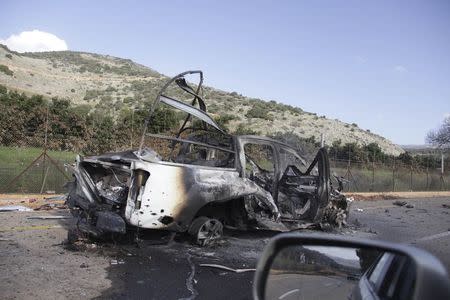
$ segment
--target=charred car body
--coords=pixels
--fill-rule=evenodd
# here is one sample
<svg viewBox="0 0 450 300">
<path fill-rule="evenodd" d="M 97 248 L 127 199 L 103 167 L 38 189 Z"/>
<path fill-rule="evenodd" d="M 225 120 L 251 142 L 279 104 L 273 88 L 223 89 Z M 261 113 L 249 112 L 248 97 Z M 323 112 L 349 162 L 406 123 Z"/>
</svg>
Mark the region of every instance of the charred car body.
<svg viewBox="0 0 450 300">
<path fill-rule="evenodd" d="M 203 78 L 202 71 L 189 71 L 180 74 L 169 80 L 161 90 L 149 111 L 139 149 L 84 158 L 78 157 L 73 170 L 75 181 L 68 184 L 69 190 L 67 202 L 73 213 L 79 217 L 79 229 L 94 235 L 101 235 L 105 233 L 125 233 L 128 226 L 190 233 L 201 246 L 207 244 L 221 236 L 223 225 L 241 229 L 254 228 L 265 228 L 285 231 L 302 227 L 306 224 L 325 222 L 341 226 L 345 221 L 348 210 L 346 198 L 331 187 L 329 160 L 325 149 L 320 149 L 312 162 L 308 165 L 299 153 L 288 145 L 269 138 L 248 135 L 236 136 L 226 134 L 206 112 L 206 106 L 200 94 Z M 166 105 L 186 113 L 186 117 L 177 133 L 171 136 L 148 133 L 147 128 L 158 105 Z M 171 84 L 175 84 L 184 92 L 193 97 L 192 103 L 188 104 L 166 95 L 166 91 Z M 195 91 L 185 80 L 185 75 L 198 74 L 200 79 Z M 164 148 L 165 156 L 146 146 L 146 139 L 153 139 L 154 148 Z"/>
</svg>

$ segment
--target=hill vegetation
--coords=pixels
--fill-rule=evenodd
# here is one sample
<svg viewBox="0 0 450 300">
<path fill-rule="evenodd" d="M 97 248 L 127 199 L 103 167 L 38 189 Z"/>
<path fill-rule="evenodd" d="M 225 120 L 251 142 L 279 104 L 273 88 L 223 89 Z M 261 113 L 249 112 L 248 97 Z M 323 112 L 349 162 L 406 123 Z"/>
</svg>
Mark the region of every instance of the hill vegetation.
<svg viewBox="0 0 450 300">
<path fill-rule="evenodd" d="M 65 152 L 73 157 L 73 153 L 96 154 L 130 148 L 133 144 L 137 146 L 144 121 L 147 114 L 143 111 L 123 111 L 116 117 L 110 114 L 104 114 L 101 108 L 90 109 L 87 105 L 75 105 L 64 99 L 53 98 L 49 100 L 40 95 L 29 96 L 15 91 L 8 91 L 6 87 L 0 85 L 0 144 L 3 150 L 13 147 L 42 147 L 46 130 L 48 149 L 60 156 Z M 352 161 L 357 161 L 361 163 L 380 162 L 391 164 L 395 158 L 399 162 L 426 167 L 435 161 L 435 155 L 420 155 L 412 156 L 406 152 L 397 157 L 385 154 L 377 144 L 373 143 L 363 146 L 353 143 L 343 143 L 339 140 L 328 146 L 329 155 L 336 160 L 347 160 L 350 153 Z M 149 126 L 148 131 L 153 133 L 174 132 L 184 119 L 184 115 L 160 106 L 156 111 L 153 121 Z M 312 159 L 320 144 L 312 137 L 305 139 L 291 132 L 277 132 L 270 137 L 286 143 L 301 151 L 307 158 Z M 219 124 L 226 126 L 235 117 L 226 114 L 216 119 Z M 237 134 L 256 134 L 247 128 L 239 127 Z M 48 125 L 46 121 L 47 115 L 49 120 Z"/>
<path fill-rule="evenodd" d="M 29 96 L 36 102 L 45 100 L 51 106 L 61 106 L 67 111 L 68 107 L 75 112 L 68 113 L 81 128 L 70 129 L 75 136 L 81 132 L 90 136 L 101 135 L 100 128 L 119 126 L 129 123 L 132 115 L 134 119 L 132 129 L 137 131 L 142 116 L 156 96 L 159 90 L 168 78 L 152 69 L 135 63 L 130 60 L 103 55 L 69 51 L 20 54 L 0 46 L 0 66 L 4 66 L 0 72 L 0 83 L 9 90 L 18 92 L 13 98 Z M 292 134 L 303 140 L 318 140 L 321 134 L 325 135 L 326 144 L 331 147 L 335 143 L 339 142 L 343 145 L 354 144 L 358 147 L 365 147 L 371 144 L 377 144 L 382 152 L 388 155 L 398 155 L 404 152 L 401 148 L 380 136 L 359 128 L 357 124 L 349 124 L 304 111 L 300 108 L 272 101 L 264 101 L 260 99 L 245 97 L 236 92 L 227 92 L 205 86 L 204 91 L 208 112 L 231 132 L 244 133 L 252 133 L 266 135 Z M 66 141 L 76 149 L 87 149 L 87 152 L 98 152 L 104 143 L 100 142 L 89 145 L 80 141 L 80 146 L 73 141 Z M 171 119 L 176 123 L 179 116 L 161 112 L 166 114 L 166 120 Z M 116 133 L 110 132 L 107 138 L 120 140 Z M 183 95 L 172 90 L 173 96 L 186 100 Z M 104 137 L 98 136 L 100 141 Z"/>
</svg>

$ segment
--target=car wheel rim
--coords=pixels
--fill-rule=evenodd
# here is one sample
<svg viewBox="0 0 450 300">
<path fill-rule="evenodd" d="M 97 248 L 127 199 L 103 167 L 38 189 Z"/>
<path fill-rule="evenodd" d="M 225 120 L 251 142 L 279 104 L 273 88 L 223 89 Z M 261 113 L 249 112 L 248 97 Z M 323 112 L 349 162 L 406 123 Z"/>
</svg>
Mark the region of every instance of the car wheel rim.
<svg viewBox="0 0 450 300">
<path fill-rule="evenodd" d="M 200 226 L 200 227 L 197 234 L 197 241 L 199 245 L 204 246 L 211 244 L 213 242 L 218 239 L 222 236 L 222 225 L 218 220 L 210 219 L 206 221 Z"/>
</svg>

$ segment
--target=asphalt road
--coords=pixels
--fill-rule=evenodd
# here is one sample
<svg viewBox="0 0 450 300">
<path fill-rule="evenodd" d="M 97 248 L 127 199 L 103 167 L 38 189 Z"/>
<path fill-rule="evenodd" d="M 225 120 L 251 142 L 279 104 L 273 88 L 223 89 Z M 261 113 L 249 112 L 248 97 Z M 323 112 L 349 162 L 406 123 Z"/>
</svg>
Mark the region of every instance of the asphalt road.
<svg viewBox="0 0 450 300">
<path fill-rule="evenodd" d="M 355 234 L 365 236 L 369 233 L 367 237 L 377 239 L 401 243 L 411 244 L 417 247 L 422 248 L 430 252 L 440 259 L 446 267 L 450 275 L 450 207 L 450 198 L 446 197 L 440 198 L 414 199 L 400 199 L 413 207 L 412 209 L 405 206 L 400 207 L 393 204 L 394 200 L 370 201 L 355 202 L 352 207 L 352 212 L 349 219 L 352 224 L 357 224 L 358 230 Z M 448 204 L 447 208 L 443 206 Z"/>
<path fill-rule="evenodd" d="M 340 276 L 315 276 L 300 274 L 281 274 L 279 275 L 271 275 L 266 290 L 267 299 L 293 300 L 304 299 L 347 299 L 347 297 L 352 291 L 356 283 Z"/>
<path fill-rule="evenodd" d="M 69 215 L 67 211 L 56 210 L 48 212 L 19 212 L 0 213 L 0 299 L 79 299 L 83 298 L 108 299 L 251 299 L 253 271 L 237 273 L 199 265 L 204 264 L 217 264 L 236 269 L 254 269 L 260 253 L 274 232 L 244 232 L 228 231 L 222 243 L 212 248 L 195 247 L 185 235 L 177 235 L 173 241 L 167 233 L 151 231 L 140 231 L 138 243 L 133 240 L 123 242 L 83 243 L 76 247 L 64 245 L 68 227 L 73 226 L 73 220 L 34 220 L 27 217 L 41 215 Z M 399 207 L 392 204 L 393 200 L 354 202 L 351 209 L 350 226 L 334 233 L 413 244 L 429 251 L 442 260 L 450 271 L 450 210 L 441 204 L 450 204 L 450 198 L 434 198 L 429 199 L 410 199 L 404 200 L 414 208 Z"/>
</svg>

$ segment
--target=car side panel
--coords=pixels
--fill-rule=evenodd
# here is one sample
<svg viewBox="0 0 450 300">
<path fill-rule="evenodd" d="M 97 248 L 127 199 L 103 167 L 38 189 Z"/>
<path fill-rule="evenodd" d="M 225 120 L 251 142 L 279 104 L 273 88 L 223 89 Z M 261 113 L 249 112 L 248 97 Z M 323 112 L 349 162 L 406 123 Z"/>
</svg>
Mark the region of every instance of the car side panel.
<svg viewBox="0 0 450 300">
<path fill-rule="evenodd" d="M 240 177 L 237 170 L 177 164 L 166 164 L 142 162 L 133 162 L 131 166 L 133 180 L 137 170 L 143 170 L 150 174 L 143 188 L 133 197 L 132 186 L 130 191 L 125 212 L 125 218 L 129 224 L 144 228 L 165 229 L 177 231 L 186 231 L 200 208 L 211 202 L 224 202 L 253 194 L 257 196 L 275 213 L 279 213 L 270 194 L 248 179 Z M 139 197 L 140 205 L 136 205 L 138 199 L 135 197 Z"/>
</svg>

